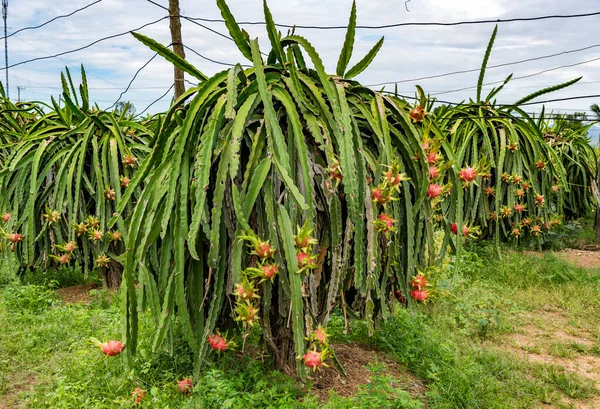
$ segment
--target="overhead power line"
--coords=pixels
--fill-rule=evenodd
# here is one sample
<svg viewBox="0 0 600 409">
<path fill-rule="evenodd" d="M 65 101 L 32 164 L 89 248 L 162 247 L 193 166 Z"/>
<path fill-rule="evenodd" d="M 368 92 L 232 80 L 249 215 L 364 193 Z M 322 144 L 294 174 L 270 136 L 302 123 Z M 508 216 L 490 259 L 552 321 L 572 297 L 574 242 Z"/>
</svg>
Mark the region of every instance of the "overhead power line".
<svg viewBox="0 0 600 409">
<path fill-rule="evenodd" d="M 156 56 L 158 56 L 158 53 L 155 53 L 151 58 L 138 69 L 135 73 L 133 77 L 128 84 L 125 90 L 121 92 L 117 100 L 109 107 L 105 110 L 107 111 L 111 109 L 115 106 L 116 106 L 123 96 L 128 91 L 140 72 L 153 61 Z"/>
<path fill-rule="evenodd" d="M 491 24 L 518 22 L 525 22 L 538 21 L 552 19 L 565 19 L 590 17 L 600 15 L 600 11 L 586 13 L 561 15 L 551 15 L 502 19 L 475 20 L 469 21 L 447 22 L 412 22 L 394 23 L 382 25 L 357 25 L 356 29 L 370 29 L 372 30 L 402 27 L 417 26 L 433 26 L 448 27 L 466 25 Z M 328 30 L 347 29 L 346 25 L 321 26 L 315 25 L 301 25 L 277 24 L 274 25 L 283 28 L 298 28 L 305 29 Z M 224 19 L 213 19 L 194 17 L 186 17 L 189 19 L 211 23 L 225 23 Z M 267 25 L 262 21 L 244 21 L 236 23 L 239 25 Z"/>
<path fill-rule="evenodd" d="M 542 104 L 564 101 L 586 99 L 596 98 L 600 98 L 600 94 L 592 94 L 588 95 L 585 95 L 566 97 L 534 102 L 529 102 L 520 104 L 517 106 L 524 106 Z M 443 104 L 458 106 L 472 106 L 489 107 L 488 104 L 473 103 L 455 102 L 447 101 L 443 100 L 435 99 L 435 102 Z M 411 100 L 421 100 L 417 97 L 399 94 L 391 91 L 385 91 L 378 91 L 380 92 Z M 496 107 L 515 107 L 515 104 L 496 104 Z"/>
<path fill-rule="evenodd" d="M 28 30 L 33 30 L 41 28 L 48 24 L 60 19 L 65 18 L 72 16 L 77 13 L 89 8 L 103 1 L 104 0 L 97 0 L 85 6 L 75 10 L 70 13 L 64 15 L 60 15 L 53 18 L 43 23 L 36 26 L 30 26 L 22 28 L 5 36 L 0 38 L 1 39 L 8 38 L 21 32 Z"/>
<path fill-rule="evenodd" d="M 148 109 L 163 98 L 174 88 L 174 84 L 172 84 L 167 91 L 158 98 L 151 103 L 142 111 L 135 116 L 136 117 L 138 117 L 145 113 Z"/>
<path fill-rule="evenodd" d="M 555 57 L 588 50 L 595 48 L 600 47 L 600 44 L 594 44 L 589 46 L 577 49 L 567 50 L 560 52 L 526 59 L 512 62 L 488 66 L 486 69 L 491 69 L 526 63 Z M 381 83 L 366 85 L 369 87 L 373 87 L 420 81 L 424 80 L 440 78 L 455 75 L 475 72 L 479 72 L 481 68 L 474 68 L 472 69 L 462 70 L 427 76 L 409 79 L 395 81 L 381 82 Z"/>
<path fill-rule="evenodd" d="M 577 63 L 569 64 L 551 68 L 544 70 L 531 74 L 515 77 L 512 78 L 511 81 L 524 79 L 529 78 L 543 74 L 549 72 L 562 69 L 586 64 L 600 60 L 600 56 L 592 59 L 583 61 Z M 441 95 L 467 90 L 474 89 L 478 87 L 476 85 L 458 89 L 450 90 L 445 91 L 432 94 L 433 95 Z M 495 81 L 483 84 L 485 86 L 500 84 L 504 82 L 504 79 L 499 81 Z"/>
<path fill-rule="evenodd" d="M 95 74 L 93 71 L 88 71 L 87 74 L 109 84 L 114 85 L 118 89 L 122 89 L 122 87 L 115 83 Z M 40 48 L 33 44 L 27 41 L 15 36 L 14 38 L 25 43 L 38 50 L 50 56 L 52 55 L 45 50 Z M 63 59 L 57 56 L 56 59 L 73 68 L 78 69 L 79 66 L 74 65 Z M 56 89 L 62 89 L 62 87 L 56 87 Z M 87 89 L 93 89 L 92 87 Z M 33 86 L 29 88 L 34 88 Z M 42 85 L 44 84 L 39 84 Z"/>
<path fill-rule="evenodd" d="M 9 65 L 5 67 L 1 67 L 0 70 L 12 68 L 21 65 L 37 61 L 55 58 L 83 50 L 93 46 L 94 45 L 107 40 L 120 37 L 126 35 L 130 34 L 131 31 L 137 31 L 149 26 L 156 24 L 165 19 L 169 18 L 169 16 L 165 16 L 136 28 L 120 33 L 104 37 L 97 40 L 84 46 L 52 55 L 42 57 L 38 57 L 31 59 L 19 62 Z"/>
<path fill-rule="evenodd" d="M 220 65 L 229 66 L 231 67 L 235 65 L 235 64 L 228 63 L 219 61 L 205 56 L 201 54 L 192 48 L 184 44 L 183 47 L 200 57 L 206 60 Z M 251 66 L 247 65 L 241 64 L 242 67 L 249 67 Z"/>
</svg>

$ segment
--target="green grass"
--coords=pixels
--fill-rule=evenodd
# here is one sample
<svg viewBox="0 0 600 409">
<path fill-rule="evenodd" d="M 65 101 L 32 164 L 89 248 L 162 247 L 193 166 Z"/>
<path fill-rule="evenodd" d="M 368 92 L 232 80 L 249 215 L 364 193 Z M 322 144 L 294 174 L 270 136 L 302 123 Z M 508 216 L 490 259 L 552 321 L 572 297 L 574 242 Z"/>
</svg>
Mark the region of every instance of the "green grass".
<svg viewBox="0 0 600 409">
<path fill-rule="evenodd" d="M 600 282 L 598 273 L 575 267 L 552 255 L 526 255 L 503 247 L 501 260 L 492 246 L 479 245 L 462 254 L 457 275 L 452 261 L 440 271 L 438 281 L 442 296 L 412 312 L 400 309 L 369 339 L 364 322 L 351 321 L 351 333 L 343 335 L 344 322 L 341 314 L 335 314 L 329 326 L 334 342 L 369 343 L 399 362 L 426 385 L 426 404 L 428 408 L 537 408 L 550 403 L 566 407 L 573 402 L 583 402 L 598 394 L 591 380 L 560 367 L 559 362 L 581 356 L 598 357 L 600 348 Z M 20 285 L 8 279 L 9 283 L 0 293 L 0 399 L 14 406 L 24 403 L 33 408 L 132 408 L 131 390 L 142 387 L 148 394 L 142 407 L 171 408 L 328 408 L 395 408 L 416 409 L 424 406 L 416 398 L 409 395 L 381 364 L 371 365 L 371 381 L 361 387 L 356 395 L 348 398 L 333 395 L 326 403 L 319 402 L 302 384 L 274 370 L 268 361 L 260 362 L 234 352 L 218 357 L 214 354 L 195 386 L 191 397 L 184 397 L 176 391 L 176 381 L 191 374 L 193 357 L 179 334 L 174 333 L 174 354 L 152 353 L 149 342 L 154 329 L 150 320 L 142 314 L 139 352 L 130 368 L 121 357 L 106 358 L 89 342 L 90 337 L 106 340 L 120 337 L 120 315 L 117 300 L 102 290 L 96 291 L 94 300 L 90 306 L 63 306 L 45 285 Z M 549 361 L 556 359 L 558 363 L 531 362 L 518 355 L 507 340 L 523 327 L 543 333 L 520 351 L 544 355 Z M 554 330 L 575 335 L 586 334 L 586 341 L 553 339 Z"/>
</svg>

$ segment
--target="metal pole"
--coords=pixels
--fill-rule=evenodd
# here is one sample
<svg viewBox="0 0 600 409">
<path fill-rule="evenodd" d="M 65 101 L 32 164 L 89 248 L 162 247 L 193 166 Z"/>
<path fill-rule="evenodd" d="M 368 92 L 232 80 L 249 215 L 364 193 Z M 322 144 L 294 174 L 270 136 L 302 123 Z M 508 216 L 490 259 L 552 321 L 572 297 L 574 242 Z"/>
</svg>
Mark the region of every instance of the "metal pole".
<svg viewBox="0 0 600 409">
<path fill-rule="evenodd" d="M 2 0 L 2 9 L 4 25 L 4 29 L 5 61 L 6 87 L 5 89 L 7 98 L 9 98 L 9 90 L 8 67 L 8 53 L 7 30 L 7 16 L 8 0 Z"/>
</svg>

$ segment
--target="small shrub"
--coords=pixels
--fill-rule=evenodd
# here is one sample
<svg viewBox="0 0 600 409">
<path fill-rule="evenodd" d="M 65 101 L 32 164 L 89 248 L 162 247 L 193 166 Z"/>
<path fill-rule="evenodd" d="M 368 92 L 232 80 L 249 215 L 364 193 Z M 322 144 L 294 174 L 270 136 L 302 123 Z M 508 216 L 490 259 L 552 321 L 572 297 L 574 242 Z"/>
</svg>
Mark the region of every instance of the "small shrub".
<svg viewBox="0 0 600 409">
<path fill-rule="evenodd" d="M 56 304 L 57 300 L 55 293 L 52 289 L 44 286 L 34 285 L 13 285 L 8 287 L 4 291 L 4 303 L 9 311 L 16 313 L 35 313 L 40 312 Z"/>
<path fill-rule="evenodd" d="M 85 283 L 86 279 L 80 266 L 60 266 L 56 268 L 51 268 L 44 270 L 35 270 L 29 269 L 25 271 L 21 278 L 21 282 L 26 285 L 34 285 L 47 286 L 52 282 L 56 288 L 61 288 Z"/>
</svg>

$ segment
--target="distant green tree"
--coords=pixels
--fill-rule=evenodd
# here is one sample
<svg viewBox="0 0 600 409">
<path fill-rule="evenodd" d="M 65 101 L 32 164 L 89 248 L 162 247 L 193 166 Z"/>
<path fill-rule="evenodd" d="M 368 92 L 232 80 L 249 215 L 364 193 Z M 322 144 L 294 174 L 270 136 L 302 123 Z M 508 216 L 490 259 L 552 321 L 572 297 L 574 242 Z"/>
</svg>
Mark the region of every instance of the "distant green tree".
<svg viewBox="0 0 600 409">
<path fill-rule="evenodd" d="M 115 112 L 120 115 L 120 114 L 124 113 L 128 116 L 132 116 L 136 114 L 136 109 L 134 105 L 130 102 L 118 102 L 115 107 Z"/>
<path fill-rule="evenodd" d="M 600 106 L 597 104 L 595 103 L 590 106 L 591 112 L 592 110 L 595 116 L 595 120 L 599 120 L 600 122 Z"/>
<path fill-rule="evenodd" d="M 586 112 L 576 112 L 572 114 L 563 114 L 555 116 L 555 121 L 559 123 L 560 125 L 559 129 L 564 130 L 568 129 L 576 132 L 583 131 L 591 120 L 587 116 Z M 598 118 L 600 121 L 600 116 Z"/>
</svg>

